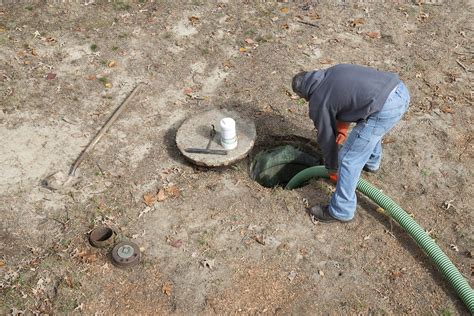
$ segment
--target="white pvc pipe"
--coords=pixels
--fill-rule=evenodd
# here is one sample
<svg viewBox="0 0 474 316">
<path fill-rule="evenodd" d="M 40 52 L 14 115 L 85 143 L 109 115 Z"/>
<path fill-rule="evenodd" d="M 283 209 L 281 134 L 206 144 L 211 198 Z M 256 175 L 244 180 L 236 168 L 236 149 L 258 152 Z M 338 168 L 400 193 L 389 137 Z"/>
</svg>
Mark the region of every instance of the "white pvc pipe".
<svg viewBox="0 0 474 316">
<path fill-rule="evenodd" d="M 223 118 L 220 122 L 221 141 L 221 145 L 223 146 L 225 150 L 231 150 L 236 148 L 237 146 L 236 124 L 234 119 L 227 117 L 228 118 Z"/>
</svg>

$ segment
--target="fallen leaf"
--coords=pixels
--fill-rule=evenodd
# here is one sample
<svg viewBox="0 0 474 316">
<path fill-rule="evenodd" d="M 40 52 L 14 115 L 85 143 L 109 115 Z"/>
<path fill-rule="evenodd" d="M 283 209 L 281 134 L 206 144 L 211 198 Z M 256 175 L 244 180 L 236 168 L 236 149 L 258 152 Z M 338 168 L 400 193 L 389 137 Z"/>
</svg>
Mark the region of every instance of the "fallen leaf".
<svg viewBox="0 0 474 316">
<path fill-rule="evenodd" d="M 234 67 L 234 66 L 230 60 L 227 60 L 222 63 L 222 65 L 226 68 L 230 68 Z"/>
<path fill-rule="evenodd" d="M 287 13 L 289 12 L 289 8 L 288 7 L 284 7 L 280 9 L 281 12 L 286 14 Z"/>
<path fill-rule="evenodd" d="M 448 73 L 447 76 L 447 78 L 451 83 L 456 81 L 457 79 L 457 74 L 453 73 Z"/>
<path fill-rule="evenodd" d="M 367 34 L 366 32 L 367 36 L 373 39 L 380 38 L 380 33 L 378 32 L 367 32 Z"/>
<path fill-rule="evenodd" d="M 152 206 L 156 200 L 156 198 L 155 194 L 150 193 L 146 193 L 143 197 L 144 203 L 148 206 Z"/>
<path fill-rule="evenodd" d="M 270 105 L 266 104 L 268 105 L 264 105 L 261 110 L 263 112 L 268 112 L 266 113 L 273 112 L 273 109 Z"/>
<path fill-rule="evenodd" d="M 160 189 L 157 194 L 156 196 L 156 200 L 159 202 L 164 201 L 166 199 L 165 190 L 161 189 Z"/>
<path fill-rule="evenodd" d="M 116 61 L 112 60 L 108 62 L 107 66 L 110 68 L 117 66 L 116 65 Z"/>
<path fill-rule="evenodd" d="M 97 260 L 96 254 L 95 254 L 90 250 L 83 250 L 77 254 L 77 258 L 78 256 L 82 262 L 84 262 L 88 263 L 93 262 Z"/>
<path fill-rule="evenodd" d="M 107 88 L 112 88 L 113 84 L 112 86 L 112 83 L 108 82 L 104 84 L 104 87 Z"/>
<path fill-rule="evenodd" d="M 247 48 L 243 47 L 240 47 L 239 49 L 240 53 L 241 51 L 242 53 L 247 51 Z"/>
<path fill-rule="evenodd" d="M 210 270 L 214 270 L 215 268 L 215 259 L 205 259 L 200 262 L 201 266 L 203 266 L 205 268 L 209 268 Z"/>
<path fill-rule="evenodd" d="M 175 248 L 179 248 L 183 245 L 183 241 L 180 239 L 174 240 L 176 239 L 171 239 L 169 243 L 170 245 L 171 246 Z"/>
<path fill-rule="evenodd" d="M 397 271 L 392 271 L 390 277 L 391 280 L 393 281 L 400 277 L 402 274 L 403 273 L 399 270 L 395 270 Z"/>
<path fill-rule="evenodd" d="M 168 195 L 175 198 L 178 197 L 180 192 L 177 186 L 176 185 L 172 185 L 174 186 L 167 187 L 165 190 Z"/>
<path fill-rule="evenodd" d="M 3 267 L 5 264 L 5 262 L 0 260 L 0 267 Z"/>
<path fill-rule="evenodd" d="M 357 26 L 365 24 L 365 22 L 366 22 L 364 18 L 358 18 L 354 19 L 351 23 L 352 28 L 353 27 L 357 27 Z"/>
<path fill-rule="evenodd" d="M 314 12 L 309 13 L 308 16 L 311 20 L 318 20 L 320 19 L 320 15 L 317 13 L 313 11 Z"/>
<path fill-rule="evenodd" d="M 297 275 L 298 274 L 294 271 L 292 271 L 288 274 L 288 278 L 290 281 L 291 282 L 294 280 Z"/>
<path fill-rule="evenodd" d="M 162 289 L 162 293 L 163 293 L 168 296 L 170 296 L 172 293 L 173 288 L 171 282 L 165 282 L 167 283 L 163 284 Z"/>
<path fill-rule="evenodd" d="M 266 245 L 265 244 L 264 236 L 262 235 L 256 235 L 252 237 L 254 238 L 253 239 L 258 243 L 262 245 Z"/>
<path fill-rule="evenodd" d="M 46 80 L 52 80 L 56 78 L 56 74 L 52 73 L 48 73 L 46 77 Z"/>
<path fill-rule="evenodd" d="M 165 169 L 161 172 L 166 175 L 171 174 L 172 170 L 171 168 L 167 168 L 169 169 Z"/>
<path fill-rule="evenodd" d="M 417 20 L 423 23 L 424 22 L 426 22 L 429 17 L 429 14 L 424 12 L 420 12 L 418 18 L 417 16 Z"/>
<path fill-rule="evenodd" d="M 453 114 L 456 112 L 450 107 L 445 107 L 440 110 L 445 113 Z"/>
<path fill-rule="evenodd" d="M 194 16 L 190 16 L 189 18 L 188 16 L 188 19 L 192 25 L 197 25 L 195 24 L 199 23 L 200 19 L 198 17 Z"/>
<path fill-rule="evenodd" d="M 2 27 L 0 27 L 0 33 L 2 33 L 6 31 L 6 29 Z"/>
<path fill-rule="evenodd" d="M 387 138 L 382 139 L 382 144 L 387 144 L 396 142 L 397 141 L 393 138 L 385 137 Z"/>
<path fill-rule="evenodd" d="M 70 276 L 66 276 L 65 275 L 64 280 L 68 287 L 73 288 L 74 286 L 72 279 Z"/>
<path fill-rule="evenodd" d="M 248 246 L 252 243 L 251 239 L 246 239 L 243 241 L 246 246 Z"/>
<path fill-rule="evenodd" d="M 245 38 L 245 43 L 249 44 L 253 44 L 254 42 L 251 38 L 247 38 L 246 40 Z"/>
<path fill-rule="evenodd" d="M 319 63 L 322 64 L 330 64 L 334 61 L 333 60 L 329 58 L 327 58 L 319 60 Z"/>
<path fill-rule="evenodd" d="M 305 208 L 309 208 L 310 207 L 309 202 L 306 198 L 302 198 L 302 201 Z"/>
</svg>

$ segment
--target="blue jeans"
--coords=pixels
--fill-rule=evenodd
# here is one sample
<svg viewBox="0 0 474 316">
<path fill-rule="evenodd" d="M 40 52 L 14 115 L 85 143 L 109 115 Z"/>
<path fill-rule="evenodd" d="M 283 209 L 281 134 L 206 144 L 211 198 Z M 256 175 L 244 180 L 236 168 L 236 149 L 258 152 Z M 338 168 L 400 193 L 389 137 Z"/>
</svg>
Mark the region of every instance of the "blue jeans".
<svg viewBox="0 0 474 316">
<path fill-rule="evenodd" d="M 369 116 L 367 120 L 358 123 L 352 130 L 343 146 L 340 150 L 338 160 L 339 160 L 338 179 L 335 193 L 332 196 L 329 206 L 329 212 L 333 217 L 343 221 L 349 221 L 354 217 L 357 201 L 355 190 L 362 170 L 365 165 L 372 170 L 377 170 L 380 165 L 382 154 L 382 150 L 381 141 L 383 136 L 394 126 L 398 123 L 408 107 L 410 100 L 409 93 L 402 81 L 391 92 L 381 110 Z"/>
</svg>

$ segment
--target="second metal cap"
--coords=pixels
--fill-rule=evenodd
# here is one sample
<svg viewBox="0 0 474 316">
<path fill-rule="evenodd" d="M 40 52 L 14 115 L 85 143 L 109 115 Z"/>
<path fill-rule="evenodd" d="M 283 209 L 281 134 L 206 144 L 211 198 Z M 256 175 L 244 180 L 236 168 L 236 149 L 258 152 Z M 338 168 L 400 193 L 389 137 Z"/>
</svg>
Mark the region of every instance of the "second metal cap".
<svg viewBox="0 0 474 316">
<path fill-rule="evenodd" d="M 115 245 L 111 253 L 112 261 L 113 264 L 120 267 L 130 267 L 140 263 L 141 253 L 138 247 L 135 243 L 127 241 L 119 243 Z"/>
</svg>

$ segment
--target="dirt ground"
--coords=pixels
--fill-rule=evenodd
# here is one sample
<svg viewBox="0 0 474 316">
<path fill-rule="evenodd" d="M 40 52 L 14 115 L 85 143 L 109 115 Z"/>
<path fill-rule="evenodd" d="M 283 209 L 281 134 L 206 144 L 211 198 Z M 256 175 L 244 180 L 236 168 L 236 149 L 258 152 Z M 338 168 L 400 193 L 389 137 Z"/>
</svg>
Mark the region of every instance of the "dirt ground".
<svg viewBox="0 0 474 316">
<path fill-rule="evenodd" d="M 249 178 L 249 158 L 225 169 L 207 169 L 190 165 L 178 152 L 173 138 L 184 119 L 209 108 L 228 108 L 255 119 L 258 134 L 256 150 L 288 134 L 314 139 L 315 132 L 307 114 L 307 104 L 289 94 L 291 77 L 299 70 L 325 68 L 338 63 L 356 63 L 398 73 L 410 89 L 412 103 L 407 114 L 385 139 L 382 170 L 374 175 L 362 175 L 403 207 L 427 230 L 472 285 L 474 236 L 473 225 L 473 96 L 470 84 L 472 71 L 473 6 L 463 1 L 439 1 L 435 4 L 417 4 L 410 1 L 165 1 L 128 3 L 86 1 L 80 3 L 26 2 L 0 5 L 0 109 L 1 313 L 175 314 L 419 314 L 460 315 L 469 313 L 452 288 L 416 243 L 393 221 L 376 211 L 376 206 L 361 196 L 355 220 L 347 224 L 314 224 L 304 211 L 305 205 L 327 202 L 334 186 L 323 180 L 315 180 L 299 190 L 266 189 Z M 53 191 L 41 186 L 41 180 L 57 171 L 67 172 L 79 153 L 139 81 L 147 84 L 79 168 L 80 181 L 71 188 Z M 137 242 L 144 254 L 140 265 L 124 270 L 111 266 L 106 249 L 91 248 L 86 233 L 101 223 L 115 228 L 120 238 Z M 161 190 L 159 201 L 152 201 Z"/>
</svg>

